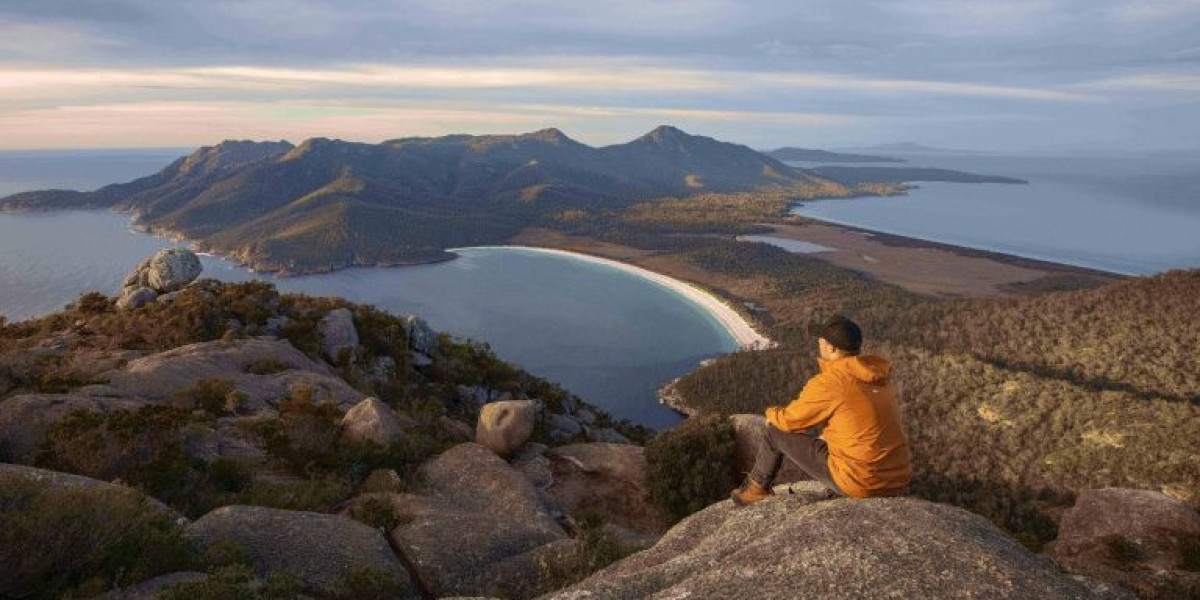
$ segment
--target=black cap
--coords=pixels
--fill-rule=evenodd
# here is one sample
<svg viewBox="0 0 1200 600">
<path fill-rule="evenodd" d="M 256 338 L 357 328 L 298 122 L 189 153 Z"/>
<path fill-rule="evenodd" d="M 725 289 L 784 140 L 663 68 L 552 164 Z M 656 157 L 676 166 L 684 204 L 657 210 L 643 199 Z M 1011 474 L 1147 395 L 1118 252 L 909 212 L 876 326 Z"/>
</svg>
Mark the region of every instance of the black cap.
<svg viewBox="0 0 1200 600">
<path fill-rule="evenodd" d="M 810 325 L 808 331 L 814 337 L 823 338 L 835 347 L 845 352 L 856 353 L 861 349 L 863 338 L 861 331 L 857 324 L 845 317 L 838 315 L 823 323 L 815 323 Z"/>
</svg>

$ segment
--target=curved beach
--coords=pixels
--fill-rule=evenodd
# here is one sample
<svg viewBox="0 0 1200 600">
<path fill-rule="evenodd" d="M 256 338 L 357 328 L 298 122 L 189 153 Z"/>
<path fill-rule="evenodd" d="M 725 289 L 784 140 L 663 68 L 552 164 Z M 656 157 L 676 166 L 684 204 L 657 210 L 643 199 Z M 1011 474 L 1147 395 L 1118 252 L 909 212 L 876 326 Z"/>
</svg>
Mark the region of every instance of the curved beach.
<svg viewBox="0 0 1200 600">
<path fill-rule="evenodd" d="M 618 261 L 576 252 L 530 246 L 509 245 L 497 246 L 474 246 L 470 248 L 489 249 L 513 249 L 560 255 L 579 260 L 603 265 L 629 273 L 653 282 L 674 292 L 702 308 L 724 328 L 742 349 L 751 350 L 766 349 L 774 346 L 774 342 L 761 334 L 739 313 L 711 293 L 689 283 L 640 267 Z M 447 251 L 464 250 L 468 248 L 454 248 Z"/>
</svg>

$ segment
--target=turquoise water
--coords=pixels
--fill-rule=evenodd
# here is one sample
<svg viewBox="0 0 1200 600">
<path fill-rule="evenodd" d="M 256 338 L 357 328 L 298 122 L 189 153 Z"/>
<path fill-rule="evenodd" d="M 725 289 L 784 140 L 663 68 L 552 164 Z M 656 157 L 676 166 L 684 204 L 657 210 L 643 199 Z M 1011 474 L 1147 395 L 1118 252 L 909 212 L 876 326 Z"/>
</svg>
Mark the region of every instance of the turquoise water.
<svg viewBox="0 0 1200 600">
<path fill-rule="evenodd" d="M 559 382 L 582 397 L 620 417 L 658 429 L 678 422 L 678 415 L 657 403 L 655 390 L 669 380 L 696 367 L 702 359 L 737 349 L 735 341 L 708 313 L 664 287 L 611 267 L 525 249 L 462 249 L 459 259 L 432 265 L 387 269 L 350 269 L 322 275 L 280 279 L 260 275 L 215 257 L 202 257 L 206 276 L 232 282 L 258 278 L 271 280 L 282 290 L 347 298 L 398 313 L 416 313 L 427 319 L 434 328 L 489 343 L 499 356 L 531 372 Z M 0 314 L 15 320 L 55 311 L 86 291 L 116 292 L 125 274 L 153 250 L 171 245 L 168 240 L 127 231 L 128 216 L 105 212 L 72 211 L 43 214 L 0 214 Z"/>
<path fill-rule="evenodd" d="M 1200 268 L 1200 160 L 1189 156 L 1073 157 L 937 156 L 904 156 L 911 166 L 937 167 L 1022 178 L 1030 183 L 1023 185 L 922 182 L 905 197 L 840 199 L 807 202 L 793 211 L 797 214 L 872 230 L 1121 273 L 1143 275 L 1178 268 Z"/>
</svg>

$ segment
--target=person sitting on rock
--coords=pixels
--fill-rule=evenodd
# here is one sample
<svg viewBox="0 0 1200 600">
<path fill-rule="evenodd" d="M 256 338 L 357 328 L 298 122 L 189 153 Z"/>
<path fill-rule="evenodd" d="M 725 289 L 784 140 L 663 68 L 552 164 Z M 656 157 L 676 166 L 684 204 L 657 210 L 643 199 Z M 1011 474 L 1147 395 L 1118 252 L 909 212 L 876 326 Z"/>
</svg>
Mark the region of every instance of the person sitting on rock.
<svg viewBox="0 0 1200 600">
<path fill-rule="evenodd" d="M 766 430 L 753 467 L 743 484 L 731 493 L 732 500 L 740 507 L 773 496 L 772 485 L 785 460 L 790 460 L 813 479 L 825 485 L 830 493 L 858 498 L 899 495 L 904 493 L 911 477 L 910 453 L 888 376 L 893 368 L 890 362 L 880 356 L 860 356 L 863 338 L 860 328 L 851 320 L 837 315 L 826 323 L 810 326 L 809 333 L 818 340 L 820 372 L 808 381 L 797 398 L 787 405 L 768 408 Z"/>
</svg>

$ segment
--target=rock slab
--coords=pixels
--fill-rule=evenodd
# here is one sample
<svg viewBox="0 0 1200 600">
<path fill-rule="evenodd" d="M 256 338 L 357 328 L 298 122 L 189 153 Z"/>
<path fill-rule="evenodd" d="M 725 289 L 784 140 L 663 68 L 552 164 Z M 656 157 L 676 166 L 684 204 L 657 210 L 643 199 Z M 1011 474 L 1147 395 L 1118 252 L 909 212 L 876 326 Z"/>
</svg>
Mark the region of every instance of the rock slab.
<svg viewBox="0 0 1200 600">
<path fill-rule="evenodd" d="M 184 532 L 201 551 L 219 542 L 228 541 L 238 545 L 246 554 L 257 576 L 264 579 L 275 573 L 290 573 L 312 589 L 335 590 L 354 570 L 365 569 L 391 577 L 404 586 L 406 591 L 403 597 L 418 600 L 420 596 L 409 575 L 380 532 L 360 522 L 341 516 L 249 506 L 234 506 L 217 508 L 188 526 Z"/>
<path fill-rule="evenodd" d="M 497 584 L 492 567 L 522 554 L 532 561 L 539 553 L 526 554 L 538 548 L 567 538 L 566 533 L 551 514 L 534 487 L 519 473 L 492 451 L 479 444 L 465 443 L 452 448 L 421 468 L 424 483 L 417 494 L 397 494 L 390 497 L 396 514 L 406 522 L 392 530 L 392 539 L 411 565 L 426 589 L 436 597 L 460 595 L 490 595 Z"/>
<path fill-rule="evenodd" d="M 353 313 L 345 307 L 328 312 L 319 322 L 318 329 L 321 335 L 324 355 L 332 362 L 336 363 L 343 350 L 354 352 L 359 343 L 359 337 L 353 321 Z"/>
<path fill-rule="evenodd" d="M 1027 551 L 981 517 L 953 507 L 908 498 L 814 501 L 820 494 L 816 486 L 801 484 L 802 494 L 773 498 L 738 510 L 728 500 L 711 506 L 677 524 L 652 548 L 622 560 L 575 585 L 543 597 L 552 600 L 628 600 L 646 598 L 755 598 L 759 600 L 897 598 L 1000 600 L 1072 600 L 1094 598 L 1133 600 L 1133 596 L 1113 588 L 1088 584 L 1058 572 L 1050 562 Z"/>
</svg>

